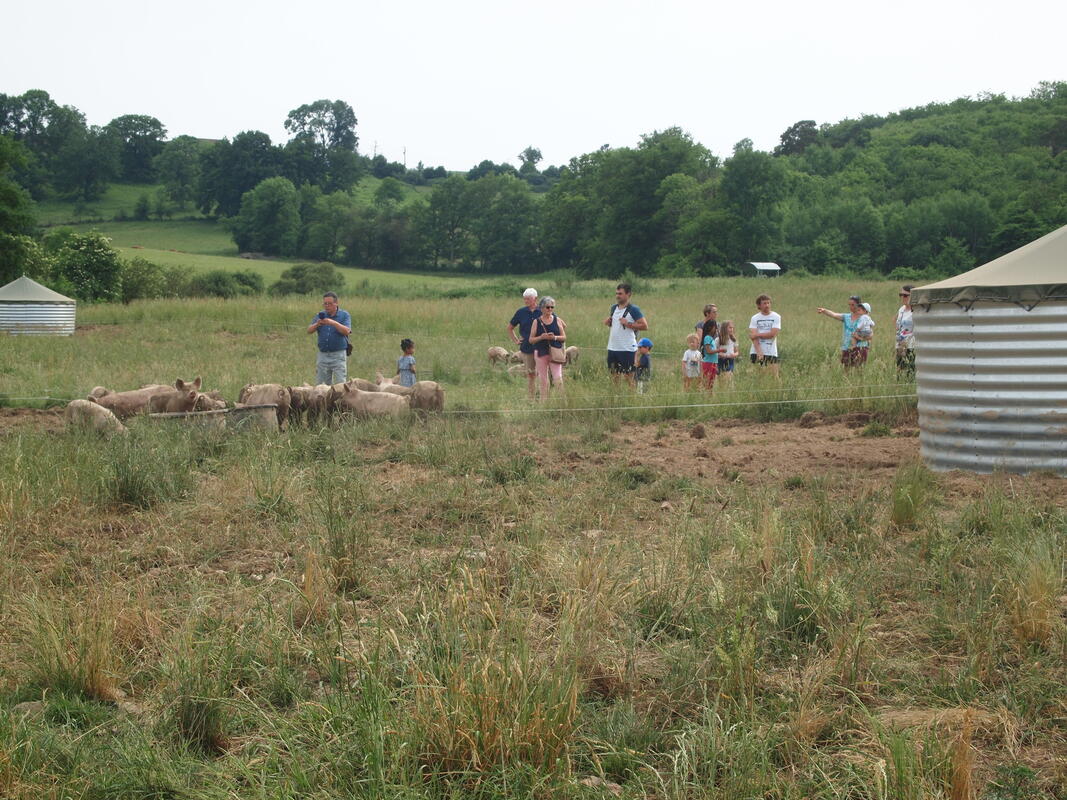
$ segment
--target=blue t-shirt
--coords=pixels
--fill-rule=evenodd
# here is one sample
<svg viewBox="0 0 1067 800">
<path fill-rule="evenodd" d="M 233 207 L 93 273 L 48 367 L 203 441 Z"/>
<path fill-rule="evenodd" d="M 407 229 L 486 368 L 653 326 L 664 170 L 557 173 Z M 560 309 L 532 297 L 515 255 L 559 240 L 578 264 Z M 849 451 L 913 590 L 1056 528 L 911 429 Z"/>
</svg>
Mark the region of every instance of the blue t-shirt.
<svg viewBox="0 0 1067 800">
<path fill-rule="evenodd" d="M 347 347 L 348 339 L 337 331 L 332 325 L 322 325 L 317 329 L 318 339 L 318 349 L 322 352 L 331 352 L 344 351 Z M 346 311 L 339 309 L 331 319 L 351 329 L 351 315 Z M 312 320 L 312 324 L 318 320 L 317 314 L 316 318 Z"/>
<path fill-rule="evenodd" d="M 416 375 L 414 368 L 416 361 L 414 356 L 406 354 L 398 358 L 397 364 L 400 386 L 413 386 L 416 382 Z"/>
<path fill-rule="evenodd" d="M 709 363 L 718 364 L 719 356 L 717 351 L 718 347 L 717 338 L 706 335 L 703 340 L 702 355 L 702 362 Z"/>
<path fill-rule="evenodd" d="M 536 308 L 532 310 L 524 306 L 517 310 L 510 321 L 510 324 L 517 327 L 519 331 L 520 343 L 520 351 L 524 353 L 534 353 L 534 346 L 530 344 L 528 340 L 531 334 L 531 328 L 535 320 L 540 316 L 541 312 Z"/>
<path fill-rule="evenodd" d="M 841 349 L 846 350 L 852 348 L 851 338 L 857 327 L 860 318 L 853 320 L 850 313 L 846 313 L 842 315 L 843 335 Z M 861 348 L 865 348 L 869 346 L 869 342 L 865 340 L 859 340 L 855 346 Z"/>
</svg>

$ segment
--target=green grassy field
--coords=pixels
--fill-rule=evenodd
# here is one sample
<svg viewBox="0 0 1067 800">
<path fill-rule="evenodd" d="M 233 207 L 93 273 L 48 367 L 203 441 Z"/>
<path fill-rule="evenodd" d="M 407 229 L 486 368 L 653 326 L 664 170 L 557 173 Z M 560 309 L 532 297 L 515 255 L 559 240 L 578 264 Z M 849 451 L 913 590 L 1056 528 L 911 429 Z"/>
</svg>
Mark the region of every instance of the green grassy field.
<svg viewBox="0 0 1067 800">
<path fill-rule="evenodd" d="M 366 376 L 395 364 L 400 336 L 413 336 L 421 377 L 437 377 L 446 387 L 446 413 L 422 419 L 222 434 L 135 419 L 128 435 L 108 441 L 65 429 L 56 413 L 0 407 L 0 796 L 14 798 L 448 798 L 661 798 L 665 800 L 965 798 L 1067 798 L 1067 516 L 1060 477 L 933 475 L 918 464 L 913 398 L 869 399 L 914 391 L 895 375 L 890 345 L 895 284 L 746 279 L 642 282 L 633 298 L 649 316 L 656 374 L 649 395 L 613 390 L 602 362 L 613 282 L 553 278 L 441 279 L 352 271 L 340 305 L 353 311 L 356 349 L 349 374 Z M 96 383 L 121 388 L 197 375 L 232 399 L 245 382 L 311 380 L 315 345 L 304 331 L 320 298 L 161 301 L 79 307 L 79 331 L 71 338 L 0 337 L 0 396 L 82 396 Z M 781 382 L 745 365 L 712 395 L 682 394 L 678 360 L 704 302 L 717 301 L 721 319 L 748 320 L 756 293 L 767 290 L 783 318 Z M 542 406 L 525 400 L 525 381 L 488 366 L 485 349 L 499 343 L 525 284 L 552 295 L 583 355 L 565 377 L 566 394 Z M 857 292 L 871 301 L 878 326 L 872 363 L 847 376 L 835 362 L 841 327 L 813 312 Z M 806 409 L 829 415 L 811 427 L 794 419 Z"/>
<path fill-rule="evenodd" d="M 246 382 L 300 383 L 314 378 L 314 341 L 304 331 L 318 307 L 318 298 L 255 298 L 240 300 L 180 300 L 80 307 L 78 333 L 70 339 L 0 338 L 0 355 L 9 366 L 0 378 L 0 396 L 83 396 L 94 384 L 125 388 L 199 374 L 231 399 Z M 603 357 L 607 333 L 602 323 L 613 297 L 613 281 L 553 283 L 552 277 L 472 281 L 461 277 L 416 277 L 352 269 L 344 270 L 349 291 L 342 293 L 342 305 L 354 315 L 356 353 L 349 363 L 350 375 L 372 378 L 377 369 L 389 374 L 395 366 L 401 337 L 414 338 L 420 375 L 446 384 L 451 402 L 467 408 L 503 408 L 525 401 L 524 382 L 487 363 L 487 347 L 508 345 L 505 328 L 527 282 L 556 297 L 558 314 L 568 322 L 568 340 L 583 351 L 577 367 L 570 371 L 567 395 L 557 402 L 585 406 L 602 402 L 638 402 L 626 392 L 616 393 L 604 374 Z M 813 405 L 793 401 L 864 395 L 913 394 L 911 385 L 899 386 L 892 358 L 891 328 L 896 286 L 888 284 L 841 284 L 830 281 L 736 279 L 649 281 L 634 296 L 649 317 L 656 377 L 643 405 L 702 402 L 683 396 L 678 367 L 686 339 L 707 300 L 719 303 L 721 320 L 731 319 L 745 329 L 758 291 L 773 290 L 784 318 L 782 382 L 770 381 L 743 362 L 732 385 L 722 382 L 717 396 L 723 403 L 767 402 L 759 407 L 731 406 L 728 413 L 748 413 L 757 407 L 768 414 L 795 416 Z M 848 294 L 858 291 L 871 300 L 881 326 L 872 363 L 855 376 L 845 376 L 837 363 L 840 324 L 814 314 L 817 304 L 842 305 Z M 912 400 L 871 401 L 881 410 L 908 409 Z M 828 403 L 833 412 L 847 406 Z"/>
</svg>

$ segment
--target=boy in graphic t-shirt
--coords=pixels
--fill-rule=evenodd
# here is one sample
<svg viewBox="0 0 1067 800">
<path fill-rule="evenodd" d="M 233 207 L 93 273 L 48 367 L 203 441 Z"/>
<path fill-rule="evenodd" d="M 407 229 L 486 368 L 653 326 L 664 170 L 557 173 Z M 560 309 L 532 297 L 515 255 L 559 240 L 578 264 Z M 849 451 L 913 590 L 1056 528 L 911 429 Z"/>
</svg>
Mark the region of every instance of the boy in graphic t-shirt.
<svg viewBox="0 0 1067 800">
<path fill-rule="evenodd" d="M 777 347 L 777 337 L 781 329 L 781 316 L 771 310 L 771 297 L 763 293 L 756 300 L 756 305 L 759 310 L 757 314 L 753 315 L 749 324 L 749 335 L 752 343 L 750 351 L 750 359 L 752 363 L 767 367 L 775 377 L 779 377 L 779 353 Z"/>
</svg>

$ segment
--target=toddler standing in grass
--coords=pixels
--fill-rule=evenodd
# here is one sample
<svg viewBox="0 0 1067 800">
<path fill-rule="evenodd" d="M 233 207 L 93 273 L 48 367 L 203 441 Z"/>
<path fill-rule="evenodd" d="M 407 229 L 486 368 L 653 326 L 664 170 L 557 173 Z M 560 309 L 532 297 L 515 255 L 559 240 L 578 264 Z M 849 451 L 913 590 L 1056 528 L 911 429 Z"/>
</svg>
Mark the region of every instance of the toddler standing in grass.
<svg viewBox="0 0 1067 800">
<path fill-rule="evenodd" d="M 415 347 L 414 343 L 410 338 L 406 338 L 401 341 L 402 356 L 397 360 L 397 370 L 399 378 L 399 384 L 402 386 L 413 386 L 416 382 L 416 363 L 414 355 Z"/>
<path fill-rule="evenodd" d="M 700 341 L 700 336 L 694 333 L 686 336 L 687 348 L 682 355 L 683 386 L 685 390 L 690 390 L 693 379 L 699 379 L 701 372 L 701 354 L 699 349 Z"/>
</svg>

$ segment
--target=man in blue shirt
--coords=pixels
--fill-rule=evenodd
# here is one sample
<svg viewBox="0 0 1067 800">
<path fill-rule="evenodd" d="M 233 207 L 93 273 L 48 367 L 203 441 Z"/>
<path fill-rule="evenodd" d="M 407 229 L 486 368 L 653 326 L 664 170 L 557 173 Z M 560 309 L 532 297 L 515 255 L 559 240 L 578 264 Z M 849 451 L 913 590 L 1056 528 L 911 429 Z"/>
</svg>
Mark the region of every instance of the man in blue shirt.
<svg viewBox="0 0 1067 800">
<path fill-rule="evenodd" d="M 314 332 L 318 334 L 318 347 L 316 384 L 328 384 L 341 383 L 347 380 L 347 356 L 348 338 L 351 333 L 351 318 L 349 312 L 339 309 L 337 294 L 328 291 L 323 297 L 323 311 L 319 313 L 307 330 L 309 334 Z"/>
<path fill-rule="evenodd" d="M 540 315 L 537 302 L 538 294 L 534 288 L 527 288 L 523 294 L 524 306 L 518 309 L 511 319 L 507 327 L 508 334 L 512 341 L 519 346 L 526 369 L 528 381 L 528 396 L 532 399 L 535 394 L 536 365 L 533 345 L 529 343 L 529 339 L 533 323 Z M 519 335 L 514 334 L 517 327 Z"/>
</svg>

